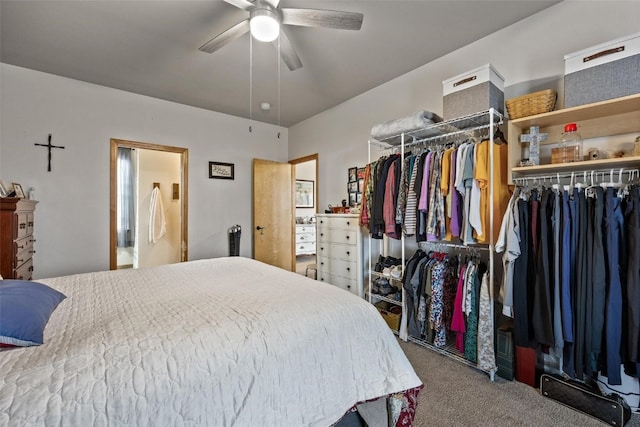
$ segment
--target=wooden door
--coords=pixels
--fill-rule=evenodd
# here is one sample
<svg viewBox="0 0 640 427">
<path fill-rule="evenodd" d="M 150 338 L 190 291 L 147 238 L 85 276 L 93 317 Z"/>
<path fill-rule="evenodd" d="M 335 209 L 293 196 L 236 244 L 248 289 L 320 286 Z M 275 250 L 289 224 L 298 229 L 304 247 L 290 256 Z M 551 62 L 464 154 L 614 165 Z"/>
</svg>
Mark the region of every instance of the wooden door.
<svg viewBox="0 0 640 427">
<path fill-rule="evenodd" d="M 295 262 L 295 233 L 293 185 L 294 177 L 294 170 L 291 164 L 258 159 L 253 159 L 253 246 L 255 259 L 294 272 Z"/>
</svg>

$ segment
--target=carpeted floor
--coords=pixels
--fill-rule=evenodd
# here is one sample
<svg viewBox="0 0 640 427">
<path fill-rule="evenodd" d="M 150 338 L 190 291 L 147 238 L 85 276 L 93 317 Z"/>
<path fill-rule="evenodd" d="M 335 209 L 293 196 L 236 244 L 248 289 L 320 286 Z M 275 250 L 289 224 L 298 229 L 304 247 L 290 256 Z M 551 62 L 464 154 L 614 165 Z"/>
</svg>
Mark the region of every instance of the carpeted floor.
<svg viewBox="0 0 640 427">
<path fill-rule="evenodd" d="M 316 263 L 316 255 L 300 255 L 296 257 L 296 273 L 304 275 L 307 271 L 307 267 Z M 315 270 L 309 270 L 309 277 L 315 278 Z"/>
<path fill-rule="evenodd" d="M 600 427 L 606 424 L 541 396 L 538 390 L 519 382 L 505 380 L 497 376 L 495 381 L 491 382 L 487 374 L 464 365 L 457 361 L 413 343 L 399 340 L 401 346 L 425 386 L 420 396 L 414 427 L 439 426 L 498 426 L 502 427 L 521 426 L 561 426 Z M 626 427 L 640 427 L 640 415 L 634 414 Z"/>
</svg>

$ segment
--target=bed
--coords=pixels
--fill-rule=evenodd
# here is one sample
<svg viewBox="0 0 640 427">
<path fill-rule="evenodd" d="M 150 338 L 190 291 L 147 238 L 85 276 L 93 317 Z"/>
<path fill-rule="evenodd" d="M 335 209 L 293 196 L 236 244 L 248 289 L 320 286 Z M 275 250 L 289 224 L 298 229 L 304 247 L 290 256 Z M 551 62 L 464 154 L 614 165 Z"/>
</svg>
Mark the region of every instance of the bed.
<svg viewBox="0 0 640 427">
<path fill-rule="evenodd" d="M 53 311 L 44 331 L 42 345 L 7 349 L 0 352 L 0 425 L 147 426 L 169 425 L 254 426 L 332 426 L 357 409 L 371 417 L 390 417 L 383 425 L 411 425 L 421 382 L 383 319 L 372 305 L 341 289 L 246 258 L 232 257 L 196 261 L 142 269 L 89 273 L 37 281 L 67 296 Z"/>
</svg>

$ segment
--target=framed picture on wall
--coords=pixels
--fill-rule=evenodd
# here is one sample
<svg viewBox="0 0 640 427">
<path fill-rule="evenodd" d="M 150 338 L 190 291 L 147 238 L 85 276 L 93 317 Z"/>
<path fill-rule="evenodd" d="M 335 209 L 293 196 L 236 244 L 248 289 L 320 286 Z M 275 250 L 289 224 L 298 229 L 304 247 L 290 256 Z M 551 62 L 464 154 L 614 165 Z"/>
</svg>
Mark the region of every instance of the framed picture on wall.
<svg viewBox="0 0 640 427">
<path fill-rule="evenodd" d="M 357 203 L 357 193 L 349 193 L 349 205 L 351 206 L 355 206 Z"/>
<path fill-rule="evenodd" d="M 211 161 L 209 163 L 209 178 L 234 180 L 234 164 L 230 163 L 215 162 Z"/>
<path fill-rule="evenodd" d="M 348 168 L 348 182 L 352 182 L 357 181 L 357 173 L 358 167 Z"/>
<path fill-rule="evenodd" d="M 310 180 L 296 180 L 295 185 L 295 196 L 296 208 L 314 208 L 314 181 Z"/>
<path fill-rule="evenodd" d="M 352 182 L 349 182 L 348 185 L 348 192 L 350 193 L 359 191 L 358 190 L 358 182 L 356 181 Z"/>
</svg>

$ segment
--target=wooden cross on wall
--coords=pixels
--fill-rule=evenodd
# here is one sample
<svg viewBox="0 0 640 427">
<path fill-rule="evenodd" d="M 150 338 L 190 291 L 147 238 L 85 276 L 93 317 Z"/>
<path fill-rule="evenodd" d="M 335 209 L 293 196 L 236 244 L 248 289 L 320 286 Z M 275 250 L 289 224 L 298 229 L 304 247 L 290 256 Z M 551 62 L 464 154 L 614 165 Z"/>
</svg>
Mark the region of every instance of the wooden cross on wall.
<svg viewBox="0 0 640 427">
<path fill-rule="evenodd" d="M 48 136 L 48 144 L 41 144 L 35 143 L 36 146 L 40 146 L 47 147 L 48 149 L 48 167 L 47 171 L 50 172 L 51 170 L 52 150 L 52 148 L 56 148 L 65 149 L 65 147 L 63 146 L 56 146 L 51 144 L 52 135 L 50 133 Z"/>
</svg>

